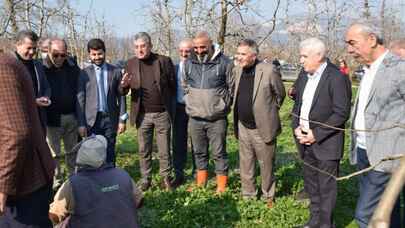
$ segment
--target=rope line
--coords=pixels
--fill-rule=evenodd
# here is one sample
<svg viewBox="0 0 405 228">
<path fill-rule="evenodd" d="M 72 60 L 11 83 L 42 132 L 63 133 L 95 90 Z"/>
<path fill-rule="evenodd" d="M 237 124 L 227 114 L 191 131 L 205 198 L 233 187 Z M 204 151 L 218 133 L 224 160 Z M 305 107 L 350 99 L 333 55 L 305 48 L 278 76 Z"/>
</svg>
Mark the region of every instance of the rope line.
<svg viewBox="0 0 405 228">
<path fill-rule="evenodd" d="M 296 154 L 296 159 L 304 165 L 309 167 L 321 173 L 331 177 L 338 181 L 347 180 L 351 178 L 362 174 L 372 170 L 384 162 L 396 160 L 401 159 L 405 155 L 399 155 L 387 157 L 382 159 L 377 163 L 364 169 L 360 170 L 344 176 L 339 177 L 332 174 L 326 171 L 312 165 L 306 162 L 302 159 Z M 291 112 L 290 115 L 301 120 L 307 121 L 318 125 L 323 127 L 332 129 L 340 131 L 361 132 L 373 132 L 373 133 L 390 130 L 396 128 L 400 128 L 405 129 L 405 124 L 395 123 L 392 125 L 387 127 L 376 129 L 365 129 L 343 128 L 337 127 L 321 122 L 307 119 L 303 118 L 296 114 Z"/>
</svg>

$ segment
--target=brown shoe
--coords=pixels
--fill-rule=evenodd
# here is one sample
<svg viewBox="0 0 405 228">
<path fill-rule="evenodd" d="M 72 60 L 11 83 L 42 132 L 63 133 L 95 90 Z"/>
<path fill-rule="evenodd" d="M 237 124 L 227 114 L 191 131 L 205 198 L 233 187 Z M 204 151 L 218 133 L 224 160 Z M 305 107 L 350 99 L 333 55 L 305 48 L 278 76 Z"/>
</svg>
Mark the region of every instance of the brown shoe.
<svg viewBox="0 0 405 228">
<path fill-rule="evenodd" d="M 273 198 L 269 198 L 267 201 L 267 207 L 269 208 L 273 208 L 274 205 Z"/>
<path fill-rule="evenodd" d="M 160 185 L 161 189 L 163 189 L 168 191 L 172 191 L 173 189 L 172 178 L 168 176 L 169 177 L 165 177 L 161 182 Z"/>
<path fill-rule="evenodd" d="M 216 194 L 220 194 L 224 192 L 225 192 L 226 189 L 228 176 L 222 175 L 217 175 L 216 177 L 217 183 L 217 187 Z"/>
<path fill-rule="evenodd" d="M 197 170 L 196 177 L 196 186 L 192 186 L 186 190 L 189 192 L 193 191 L 194 187 L 204 187 L 206 185 L 208 178 L 208 171 L 206 170 Z"/>
</svg>

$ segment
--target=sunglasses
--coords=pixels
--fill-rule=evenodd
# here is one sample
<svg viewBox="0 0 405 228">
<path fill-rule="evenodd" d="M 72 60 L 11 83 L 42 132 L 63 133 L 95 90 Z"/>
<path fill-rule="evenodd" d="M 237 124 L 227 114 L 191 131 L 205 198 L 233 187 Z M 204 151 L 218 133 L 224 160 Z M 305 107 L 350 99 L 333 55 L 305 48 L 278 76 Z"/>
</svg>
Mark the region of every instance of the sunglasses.
<svg viewBox="0 0 405 228">
<path fill-rule="evenodd" d="M 64 54 L 52 54 L 52 57 L 55 58 L 64 58 L 68 55 Z"/>
</svg>

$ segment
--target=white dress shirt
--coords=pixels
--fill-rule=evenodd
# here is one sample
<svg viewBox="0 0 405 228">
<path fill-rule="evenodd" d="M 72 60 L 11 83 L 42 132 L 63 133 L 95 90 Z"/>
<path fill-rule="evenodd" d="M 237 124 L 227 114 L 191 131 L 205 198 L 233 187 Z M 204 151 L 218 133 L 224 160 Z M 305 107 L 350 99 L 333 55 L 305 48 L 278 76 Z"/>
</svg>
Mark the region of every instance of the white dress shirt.
<svg viewBox="0 0 405 228">
<path fill-rule="evenodd" d="M 388 52 L 387 51 L 379 57 L 368 67 L 364 67 L 364 75 L 360 83 L 356 115 L 355 113 L 354 126 L 355 129 L 365 129 L 365 118 L 364 114 L 367 103 L 368 98 L 375 76 L 380 65 Z M 357 147 L 358 146 L 363 149 L 366 149 L 366 135 L 364 131 L 359 131 L 356 134 Z"/>
<path fill-rule="evenodd" d="M 314 74 L 307 74 L 308 79 L 303 92 L 302 99 L 302 103 L 300 111 L 300 117 L 304 119 L 300 119 L 300 125 L 305 129 L 310 129 L 309 126 L 309 115 L 315 93 L 322 75 L 327 65 L 327 62 L 324 62 L 324 63 L 320 65 Z"/>
</svg>

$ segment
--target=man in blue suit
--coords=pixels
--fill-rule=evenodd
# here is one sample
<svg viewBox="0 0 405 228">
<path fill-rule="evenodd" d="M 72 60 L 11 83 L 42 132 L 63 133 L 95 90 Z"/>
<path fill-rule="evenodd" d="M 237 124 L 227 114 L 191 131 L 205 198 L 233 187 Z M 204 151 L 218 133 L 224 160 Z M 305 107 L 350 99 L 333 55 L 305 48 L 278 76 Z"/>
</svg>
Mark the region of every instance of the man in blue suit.
<svg viewBox="0 0 405 228">
<path fill-rule="evenodd" d="M 115 153 L 114 149 L 117 135 L 124 132 L 126 128 L 126 120 L 128 115 L 126 113 L 126 101 L 122 87 L 127 82 L 126 77 L 123 78 L 120 70 L 114 66 L 105 62 L 105 45 L 103 41 L 99 39 L 93 39 L 88 42 L 88 52 L 92 64 L 82 70 L 78 83 L 78 104 L 77 113 L 79 125 L 79 132 L 80 136 L 85 137 L 89 134 L 97 134 L 102 135 L 108 140 L 107 156 L 106 163 L 115 164 Z"/>
</svg>

